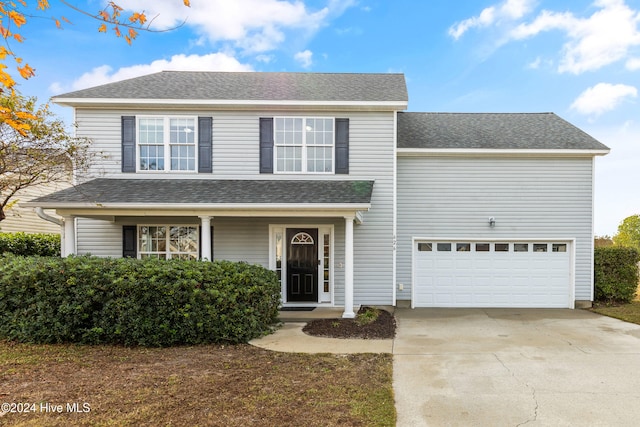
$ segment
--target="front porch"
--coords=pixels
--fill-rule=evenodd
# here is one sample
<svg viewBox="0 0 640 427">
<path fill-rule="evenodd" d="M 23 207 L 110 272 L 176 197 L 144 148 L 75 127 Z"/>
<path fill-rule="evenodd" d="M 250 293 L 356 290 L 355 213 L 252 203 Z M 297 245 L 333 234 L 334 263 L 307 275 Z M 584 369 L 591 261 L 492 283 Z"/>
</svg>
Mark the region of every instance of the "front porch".
<svg viewBox="0 0 640 427">
<path fill-rule="evenodd" d="M 342 312 L 340 317 L 354 318 L 354 225 L 363 222 L 363 215 L 371 206 L 372 181 L 249 181 L 183 180 L 97 179 L 35 201 L 34 206 L 52 208 L 65 219 L 62 228 L 62 255 L 90 253 L 101 250 L 103 256 L 119 256 L 241 261 L 263 265 L 277 272 L 282 283 L 282 300 L 285 306 L 316 306 Z M 155 203 L 145 201 L 146 193 L 161 189 L 167 202 Z M 105 241 L 111 242 L 109 248 L 103 249 Z M 97 200 L 86 200 L 89 193 Z M 327 314 L 321 310 L 316 315 Z"/>
</svg>

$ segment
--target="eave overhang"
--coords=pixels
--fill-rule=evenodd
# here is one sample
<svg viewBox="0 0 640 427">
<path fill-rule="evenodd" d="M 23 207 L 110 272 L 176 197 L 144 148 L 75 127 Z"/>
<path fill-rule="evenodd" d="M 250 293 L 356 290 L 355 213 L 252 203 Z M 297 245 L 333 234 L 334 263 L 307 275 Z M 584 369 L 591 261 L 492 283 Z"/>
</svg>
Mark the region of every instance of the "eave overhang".
<svg viewBox="0 0 640 427">
<path fill-rule="evenodd" d="M 142 99 L 102 98 L 75 98 L 53 97 L 52 102 L 62 106 L 111 109 L 122 108 L 164 109 L 168 108 L 183 109 L 206 108 L 210 110 L 257 110 L 261 109 L 278 110 L 294 110 L 298 109 L 356 111 L 402 111 L 408 107 L 408 101 L 315 101 L 293 100 L 227 100 L 205 99 Z"/>
<path fill-rule="evenodd" d="M 399 148 L 397 150 L 398 156 L 404 157 L 421 156 L 437 157 L 438 156 L 484 156 L 488 157 L 501 156 L 519 156 L 562 157 L 590 157 L 607 155 L 610 151 L 609 149 L 604 150 L 596 149 L 493 149 L 471 148 Z"/>
</svg>

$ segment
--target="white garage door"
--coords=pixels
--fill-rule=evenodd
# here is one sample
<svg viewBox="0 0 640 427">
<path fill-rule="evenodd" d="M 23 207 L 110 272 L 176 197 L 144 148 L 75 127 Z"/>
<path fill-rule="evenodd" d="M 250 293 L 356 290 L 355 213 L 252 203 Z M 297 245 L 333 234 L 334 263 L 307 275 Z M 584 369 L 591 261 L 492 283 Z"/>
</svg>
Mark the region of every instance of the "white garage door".
<svg viewBox="0 0 640 427">
<path fill-rule="evenodd" d="M 488 242 L 459 241 L 418 241 L 414 243 L 414 263 L 412 297 L 413 307 L 518 307 L 561 308 L 574 307 L 571 289 L 571 242 L 540 242 L 518 241 Z"/>
</svg>

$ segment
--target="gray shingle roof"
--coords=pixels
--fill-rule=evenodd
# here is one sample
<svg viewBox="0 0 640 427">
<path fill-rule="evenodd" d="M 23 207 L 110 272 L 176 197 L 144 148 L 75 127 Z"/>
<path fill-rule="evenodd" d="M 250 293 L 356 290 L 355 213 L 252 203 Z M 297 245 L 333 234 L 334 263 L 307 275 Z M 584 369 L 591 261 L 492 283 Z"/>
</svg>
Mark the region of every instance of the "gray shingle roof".
<svg viewBox="0 0 640 427">
<path fill-rule="evenodd" d="M 534 149 L 609 150 L 607 147 L 586 133 L 552 113 L 411 113 L 399 112 L 398 117 L 398 148 L 455 149 Z"/>
<path fill-rule="evenodd" d="M 394 101 L 407 101 L 408 97 L 404 75 L 400 74 L 301 73 L 273 72 L 202 72 L 164 71 L 157 73 L 143 76 L 68 93 L 53 97 L 56 102 L 66 98 L 101 99 L 159 99 L 182 100 L 231 100 L 254 101 L 371 101 L 375 102 Z"/>
<path fill-rule="evenodd" d="M 310 205 L 319 204 L 370 204 L 374 181 L 298 180 L 218 180 L 196 179 L 114 179 L 100 178 L 32 200 L 29 205 L 41 206 L 62 207 L 69 204 L 79 204 L 94 203 L 106 205 L 111 204 L 160 204 L 173 207 L 177 204 L 205 205 L 210 204 L 302 204 Z"/>
</svg>

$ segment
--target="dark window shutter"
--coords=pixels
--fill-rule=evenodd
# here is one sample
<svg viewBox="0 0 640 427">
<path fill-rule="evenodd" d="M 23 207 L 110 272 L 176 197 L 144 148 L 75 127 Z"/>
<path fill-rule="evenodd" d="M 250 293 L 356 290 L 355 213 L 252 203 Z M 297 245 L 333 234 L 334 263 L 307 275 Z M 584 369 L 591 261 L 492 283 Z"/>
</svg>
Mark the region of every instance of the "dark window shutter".
<svg viewBox="0 0 640 427">
<path fill-rule="evenodd" d="M 198 173 L 212 173 L 212 117 L 198 117 Z"/>
<path fill-rule="evenodd" d="M 336 128 L 335 133 L 335 174 L 349 174 L 349 118 L 335 118 L 335 124 Z"/>
<path fill-rule="evenodd" d="M 137 258 L 137 226 L 123 226 L 123 257 Z"/>
<path fill-rule="evenodd" d="M 260 118 L 260 173 L 270 174 L 273 173 L 274 139 L 273 118 Z"/>
<path fill-rule="evenodd" d="M 127 173 L 136 172 L 136 139 L 135 116 L 122 116 L 121 119 L 122 123 L 121 130 L 122 147 L 121 170 Z"/>
</svg>

